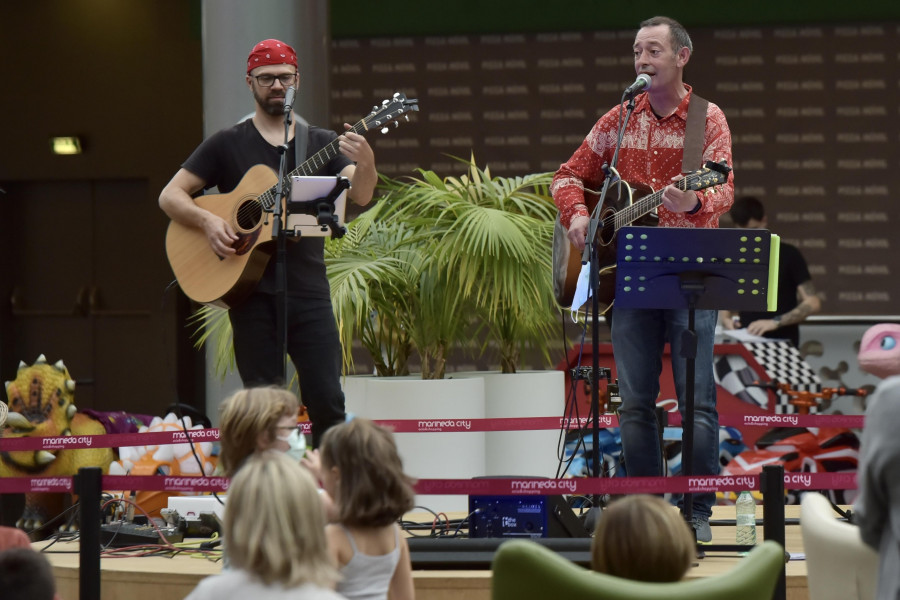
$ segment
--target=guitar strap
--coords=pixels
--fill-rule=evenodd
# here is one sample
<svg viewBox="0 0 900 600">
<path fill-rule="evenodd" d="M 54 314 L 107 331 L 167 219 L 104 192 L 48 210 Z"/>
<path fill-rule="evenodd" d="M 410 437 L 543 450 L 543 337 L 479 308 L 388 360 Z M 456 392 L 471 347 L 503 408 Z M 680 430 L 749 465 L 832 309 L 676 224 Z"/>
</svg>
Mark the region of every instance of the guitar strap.
<svg viewBox="0 0 900 600">
<path fill-rule="evenodd" d="M 702 157 L 705 134 L 706 115 L 709 102 L 692 92 L 687 114 L 683 153 L 682 173 L 689 173 L 700 169 L 702 162 Z"/>
<path fill-rule="evenodd" d="M 309 126 L 307 121 L 302 117 L 294 113 L 295 123 L 295 168 L 300 166 L 306 159 L 308 143 L 308 132 Z"/>
</svg>

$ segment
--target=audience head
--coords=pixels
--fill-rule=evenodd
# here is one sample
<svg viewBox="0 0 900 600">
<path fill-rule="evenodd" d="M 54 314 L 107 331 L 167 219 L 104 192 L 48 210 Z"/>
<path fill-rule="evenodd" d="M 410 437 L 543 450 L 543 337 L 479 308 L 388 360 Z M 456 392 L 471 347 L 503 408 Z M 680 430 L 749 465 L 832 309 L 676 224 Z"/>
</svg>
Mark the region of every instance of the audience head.
<svg viewBox="0 0 900 600">
<path fill-rule="evenodd" d="M 289 449 L 288 437 L 292 429 L 296 428 L 299 403 L 295 395 L 287 390 L 274 387 L 261 387 L 240 390 L 224 400 L 220 408 L 220 458 L 224 473 L 227 477 L 233 477 L 244 461 L 255 452 L 273 449 L 285 451 Z"/>
<path fill-rule="evenodd" d="M 55 596 L 55 581 L 51 565 L 44 555 L 30 548 L 15 547 L 0 552 L 0 588 L 3 600 L 53 600 Z"/>
<path fill-rule="evenodd" d="M 320 448 L 321 460 L 321 478 L 323 486 L 337 505 L 339 523 L 352 526 L 384 526 L 396 521 L 406 512 L 413 508 L 415 493 L 412 486 L 413 480 L 403 472 L 403 466 L 392 433 L 388 430 L 367 419 L 357 418 L 350 421 L 331 427 L 323 436 Z"/>
<path fill-rule="evenodd" d="M 330 588 L 339 577 L 329 558 L 324 530 L 325 522 L 317 487 L 312 477 L 298 462 L 279 452 L 260 452 L 250 456 L 233 479 L 228 491 L 223 531 L 228 547 L 228 555 L 232 566 L 250 573 L 267 585 L 276 584 L 286 588 L 296 587 L 307 583 Z"/>
<path fill-rule="evenodd" d="M 756 197 L 747 196 L 735 199 L 729 213 L 735 225 L 740 228 L 751 228 L 753 229 L 766 228 L 767 222 L 763 203 Z"/>
<path fill-rule="evenodd" d="M 694 537 L 679 511 L 659 497 L 647 495 L 629 495 L 616 500 L 601 514 L 592 544 L 592 568 L 596 571 L 627 579 L 652 582 L 672 582 L 680 580 L 689 569 L 696 552 Z"/>
</svg>

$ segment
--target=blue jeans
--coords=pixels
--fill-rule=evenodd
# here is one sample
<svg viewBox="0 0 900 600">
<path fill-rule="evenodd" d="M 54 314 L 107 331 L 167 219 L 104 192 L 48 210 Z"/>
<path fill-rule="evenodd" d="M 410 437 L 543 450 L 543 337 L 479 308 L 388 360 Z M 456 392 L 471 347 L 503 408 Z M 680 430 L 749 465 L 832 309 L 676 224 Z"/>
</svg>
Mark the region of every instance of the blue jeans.
<svg viewBox="0 0 900 600">
<path fill-rule="evenodd" d="M 626 469 L 628 476 L 658 476 L 663 474 L 658 427 L 654 412 L 660 389 L 659 380 L 662 369 L 662 356 L 665 343 L 671 343 L 671 362 L 679 408 L 683 420 L 685 416 L 686 361 L 682 356 L 682 333 L 688 329 L 688 310 L 639 309 L 618 308 L 613 306 L 612 341 L 621 398 L 620 423 Z M 719 471 L 719 440 L 715 382 L 713 371 L 714 331 L 718 313 L 713 310 L 696 310 L 695 315 L 695 331 L 697 335 L 697 349 L 695 375 L 694 427 L 692 473 L 696 475 L 717 475 Z M 695 516 L 709 518 L 716 494 L 693 494 L 692 510 Z M 683 464 L 689 458 L 682 455 Z"/>
</svg>

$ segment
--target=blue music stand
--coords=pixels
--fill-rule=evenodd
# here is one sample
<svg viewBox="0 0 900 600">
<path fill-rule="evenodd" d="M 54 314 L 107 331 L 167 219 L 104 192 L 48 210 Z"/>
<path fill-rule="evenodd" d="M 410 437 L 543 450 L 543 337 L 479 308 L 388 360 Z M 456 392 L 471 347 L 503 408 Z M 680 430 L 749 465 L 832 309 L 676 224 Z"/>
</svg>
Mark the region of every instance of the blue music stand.
<svg viewBox="0 0 900 600">
<path fill-rule="evenodd" d="M 685 400 L 685 414 L 683 428 L 682 475 L 692 476 L 695 370 L 697 343 L 695 328 L 695 309 L 773 311 L 777 303 L 778 259 L 780 246 L 780 238 L 766 230 L 623 227 L 618 234 L 615 304 L 622 308 L 641 309 L 689 309 L 688 330 L 682 333 L 682 357 L 686 359 Z M 683 502 L 683 515 L 690 524 L 692 518 L 692 494 L 686 493 Z"/>
</svg>

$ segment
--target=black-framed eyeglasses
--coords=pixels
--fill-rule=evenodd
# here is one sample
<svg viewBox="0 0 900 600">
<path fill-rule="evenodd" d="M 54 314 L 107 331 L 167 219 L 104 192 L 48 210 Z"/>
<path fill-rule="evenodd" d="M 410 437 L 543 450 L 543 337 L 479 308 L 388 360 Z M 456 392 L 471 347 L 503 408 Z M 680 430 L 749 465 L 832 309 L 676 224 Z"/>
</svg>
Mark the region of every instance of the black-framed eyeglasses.
<svg viewBox="0 0 900 600">
<path fill-rule="evenodd" d="M 277 75 L 266 74 L 254 76 L 259 86 L 264 87 L 269 87 L 273 86 L 276 79 L 285 87 L 292 85 L 295 81 L 298 73 L 292 73 L 290 74 Z"/>
</svg>

